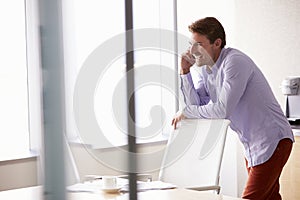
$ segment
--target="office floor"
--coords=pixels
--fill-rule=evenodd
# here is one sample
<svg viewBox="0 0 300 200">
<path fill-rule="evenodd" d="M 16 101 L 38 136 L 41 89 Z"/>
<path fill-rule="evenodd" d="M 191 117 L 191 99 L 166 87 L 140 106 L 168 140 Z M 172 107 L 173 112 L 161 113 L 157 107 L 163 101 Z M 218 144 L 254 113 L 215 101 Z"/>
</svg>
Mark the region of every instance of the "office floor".
<svg viewBox="0 0 300 200">
<path fill-rule="evenodd" d="M 297 200 L 300 199 L 300 156 L 299 158 L 300 152 L 300 136 L 295 136 L 295 141 L 292 152 L 288 161 L 283 171 L 282 175 L 280 179 L 281 189 L 280 191 L 283 199 L 293 200 Z"/>
</svg>

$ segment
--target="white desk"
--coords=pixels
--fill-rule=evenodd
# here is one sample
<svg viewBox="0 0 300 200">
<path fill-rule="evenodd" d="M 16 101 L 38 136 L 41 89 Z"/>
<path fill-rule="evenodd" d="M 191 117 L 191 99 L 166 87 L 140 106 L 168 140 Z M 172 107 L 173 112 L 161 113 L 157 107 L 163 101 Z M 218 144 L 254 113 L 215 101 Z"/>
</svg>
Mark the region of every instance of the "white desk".
<svg viewBox="0 0 300 200">
<path fill-rule="evenodd" d="M 172 189 L 168 190 L 155 190 L 144 192 L 138 192 L 138 199 L 141 200 L 199 200 L 239 200 L 239 198 L 228 197 L 226 196 L 213 194 L 211 193 L 194 191 L 190 190 L 182 189 Z M 15 200 L 19 199 L 26 200 L 43 200 L 42 193 L 42 187 L 30 187 L 26 188 L 4 191 L 0 192 L 0 199 L 7 200 Z M 107 194 L 99 191 L 99 193 L 89 193 L 83 192 L 71 193 L 67 193 L 68 200 L 128 200 L 129 194 Z"/>
</svg>

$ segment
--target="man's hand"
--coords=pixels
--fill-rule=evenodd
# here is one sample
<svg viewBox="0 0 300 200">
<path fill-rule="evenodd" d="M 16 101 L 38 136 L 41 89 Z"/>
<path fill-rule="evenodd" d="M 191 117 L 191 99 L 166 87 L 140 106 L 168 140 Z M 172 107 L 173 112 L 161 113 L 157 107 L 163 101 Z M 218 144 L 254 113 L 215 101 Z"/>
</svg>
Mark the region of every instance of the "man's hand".
<svg viewBox="0 0 300 200">
<path fill-rule="evenodd" d="M 195 59 L 193 57 L 188 50 L 187 53 L 186 51 L 183 55 L 182 53 L 181 64 L 180 74 L 186 74 L 190 72 L 190 67 L 195 63 Z"/>
<path fill-rule="evenodd" d="M 177 125 L 178 122 L 186 118 L 182 113 L 182 111 L 178 111 L 174 117 L 172 121 L 172 124 L 170 124 L 174 127 L 174 131 L 176 129 Z"/>
</svg>

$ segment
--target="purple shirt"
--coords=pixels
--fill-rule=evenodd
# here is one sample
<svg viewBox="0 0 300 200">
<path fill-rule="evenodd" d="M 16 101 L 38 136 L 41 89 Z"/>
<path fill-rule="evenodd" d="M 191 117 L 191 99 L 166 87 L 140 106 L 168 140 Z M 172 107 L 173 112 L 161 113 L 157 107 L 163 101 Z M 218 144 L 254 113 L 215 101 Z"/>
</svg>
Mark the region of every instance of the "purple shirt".
<svg viewBox="0 0 300 200">
<path fill-rule="evenodd" d="M 267 161 L 272 155 L 280 140 L 284 138 L 289 138 L 294 141 L 293 133 L 289 124 L 272 92 L 272 91 L 263 74 L 252 60 L 245 54 L 235 49 L 229 48 L 223 48 L 217 61 L 211 69 L 206 66 L 198 68 L 196 76 L 193 76 L 189 73 L 185 75 L 181 75 L 181 88 L 186 106 L 183 110 L 183 114 L 188 118 L 225 118 L 231 121 L 230 127 L 237 133 L 245 149 L 245 156 L 248 162 L 249 167 L 258 165 Z"/>
</svg>

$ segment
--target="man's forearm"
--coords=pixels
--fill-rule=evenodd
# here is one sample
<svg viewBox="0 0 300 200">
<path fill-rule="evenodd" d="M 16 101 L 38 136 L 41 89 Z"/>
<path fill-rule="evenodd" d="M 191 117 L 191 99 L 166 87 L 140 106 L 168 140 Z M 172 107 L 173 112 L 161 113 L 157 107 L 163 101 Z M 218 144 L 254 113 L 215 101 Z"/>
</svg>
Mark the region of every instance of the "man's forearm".
<svg viewBox="0 0 300 200">
<path fill-rule="evenodd" d="M 190 74 L 185 74 L 187 75 L 181 75 L 181 86 L 180 88 L 184 97 L 184 101 L 186 105 L 198 105 L 200 104 L 200 100 L 198 95 L 192 83 L 191 76 Z"/>
</svg>

